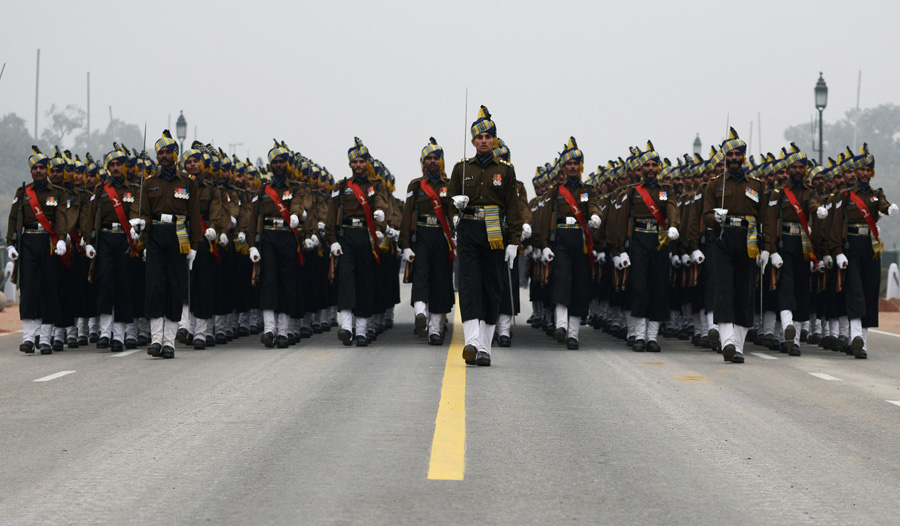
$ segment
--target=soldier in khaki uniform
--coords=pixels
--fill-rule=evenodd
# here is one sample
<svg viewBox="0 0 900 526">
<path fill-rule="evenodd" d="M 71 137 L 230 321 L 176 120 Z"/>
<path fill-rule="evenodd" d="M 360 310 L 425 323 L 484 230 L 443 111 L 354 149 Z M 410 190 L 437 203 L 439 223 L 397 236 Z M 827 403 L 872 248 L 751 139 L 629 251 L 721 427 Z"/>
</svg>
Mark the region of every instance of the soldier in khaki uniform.
<svg viewBox="0 0 900 526">
<path fill-rule="evenodd" d="M 867 339 L 868 327 L 878 327 L 878 300 L 880 292 L 881 268 L 880 255 L 883 249 L 876 223 L 882 214 L 894 216 L 900 211 L 897 204 L 891 204 L 886 198 L 882 189 L 874 189 L 869 185 L 874 173 L 875 159 L 868 149 L 867 144 L 863 144 L 859 154 L 852 157 L 852 168 L 856 170 L 856 184 L 840 193 L 832 210 L 833 218 L 827 231 L 828 243 L 833 248 L 834 262 L 840 270 L 844 271 L 844 285 L 847 315 L 849 319 L 850 348 L 856 359 L 867 359 Z"/>
<path fill-rule="evenodd" d="M 463 359 L 470 365 L 490 366 L 491 362 L 490 348 L 500 309 L 501 281 L 513 265 L 518 253 L 518 244 L 522 234 L 522 224 L 516 187 L 515 169 L 511 165 L 494 157 L 493 150 L 498 146 L 496 127 L 487 109 L 481 105 L 478 118 L 471 127 L 472 143 L 476 151 L 475 157 L 462 160 L 455 165 L 451 175 L 448 192 L 460 213 L 456 234 L 458 241 L 460 309 L 466 343 L 463 352 Z M 507 231 L 504 236 L 502 224 L 505 219 Z"/>
<path fill-rule="evenodd" d="M 746 145 L 732 128 L 720 151 L 725 153 L 725 172 L 719 177 L 711 179 L 704 192 L 704 205 L 703 218 L 704 226 L 713 230 L 711 251 L 713 250 L 715 291 L 714 320 L 719 330 L 710 330 L 710 340 L 713 346 L 721 342 L 724 360 L 734 363 L 744 363 L 743 349 L 747 332 L 753 324 L 756 271 L 754 263 L 761 269 L 768 263 L 769 252 L 759 248 L 759 239 L 765 207 L 763 200 L 764 190 L 762 182 L 745 174 L 743 170 Z"/>
<path fill-rule="evenodd" d="M 412 286 L 411 301 L 415 314 L 415 327 L 419 335 L 428 337 L 428 343 L 432 345 L 443 345 L 442 323 L 455 302 L 452 273 L 455 245 L 452 239 L 452 228 L 455 209 L 450 206 L 451 201 L 447 190 L 448 180 L 444 170 L 443 150 L 432 137 L 421 153 L 420 159 L 423 175 L 411 181 L 408 187 L 400 224 L 399 243 L 403 259 L 407 265 L 412 265 Z"/>
<path fill-rule="evenodd" d="M 174 358 L 174 346 L 178 323 L 181 319 L 183 302 L 188 296 L 188 273 L 203 238 L 196 184 L 189 176 L 178 169 L 176 162 L 179 147 L 167 129 L 155 145 L 160 172 L 144 180 L 141 201 L 141 217 L 131 221 L 136 234 L 146 229 L 146 315 L 150 318 L 151 342 L 147 353 L 155 357 Z"/>
<path fill-rule="evenodd" d="M 39 333 L 41 354 L 52 354 L 51 341 L 54 324 L 58 323 L 61 317 L 59 297 L 60 258 L 65 257 L 67 249 L 64 234 L 77 219 L 65 206 L 67 194 L 63 189 L 49 182 L 49 159 L 34 145 L 28 161 L 33 181 L 17 190 L 9 215 L 7 234 L 8 258 L 17 262 L 18 276 L 17 285 L 20 291 L 19 311 L 23 326 L 23 340 L 19 350 L 26 353 L 35 353 L 35 336 Z M 22 227 L 21 231 L 16 229 L 20 223 Z"/>
<path fill-rule="evenodd" d="M 555 318 L 555 329 L 554 336 L 559 343 L 566 343 L 568 349 L 579 349 L 579 331 L 582 317 L 587 316 L 592 290 L 590 286 L 596 250 L 593 244 L 593 230 L 600 228 L 601 220 L 597 197 L 581 179 L 584 160 L 583 152 L 578 149 L 575 139 L 571 137 L 559 159 L 564 177 L 547 192 L 548 203 L 544 208 L 548 211 L 540 216 L 540 223 L 535 223 L 535 243 L 545 262 L 551 265 L 550 275 L 551 297 Z"/>
<path fill-rule="evenodd" d="M 671 262 L 668 243 L 679 239 L 680 218 L 672 188 L 658 181 L 661 163 L 652 143 L 648 142 L 647 152 L 640 152 L 635 164 L 642 180 L 626 191 L 618 217 L 620 230 L 625 225 L 625 237 L 621 243 L 615 246 L 615 252 L 619 253 L 620 265 L 625 268 L 632 267 L 627 286 L 630 300 L 635 352 L 657 352 L 661 350 L 657 340 L 659 324 L 669 320 L 668 279 Z"/>
<path fill-rule="evenodd" d="M 376 269 L 381 257 L 379 246 L 384 235 L 385 210 L 389 207 L 385 194 L 376 180 L 373 160 L 368 150 L 359 139 L 355 138 L 355 145 L 347 151 L 353 177 L 343 180 L 334 186 L 329 202 L 325 224 L 325 236 L 333 256 L 339 258 L 335 272 L 337 287 L 337 306 L 340 316 L 339 340 L 349 346 L 355 342 L 358 347 L 368 346 L 369 319 L 375 314 Z"/>
</svg>

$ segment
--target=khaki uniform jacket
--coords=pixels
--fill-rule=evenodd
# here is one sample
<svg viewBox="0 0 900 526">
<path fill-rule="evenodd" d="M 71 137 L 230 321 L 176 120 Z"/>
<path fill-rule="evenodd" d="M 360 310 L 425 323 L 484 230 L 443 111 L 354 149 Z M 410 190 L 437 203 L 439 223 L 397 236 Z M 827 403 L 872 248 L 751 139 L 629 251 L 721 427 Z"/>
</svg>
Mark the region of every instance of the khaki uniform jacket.
<svg viewBox="0 0 900 526">
<path fill-rule="evenodd" d="M 267 218 L 284 219 L 276 204 L 265 190 L 268 183 L 260 186 L 252 198 L 248 224 L 246 226 L 246 238 L 250 247 L 256 247 L 258 242 L 257 237 L 260 216 L 263 220 Z M 308 192 L 304 192 L 296 181 L 286 181 L 282 187 L 273 187 L 284 205 L 288 210 L 288 216 L 295 214 L 299 217 L 302 213 L 301 207 L 293 202 L 297 200 L 302 200 L 308 196 Z M 285 228 L 290 227 L 286 223 Z"/>
<path fill-rule="evenodd" d="M 540 222 L 534 225 L 535 247 L 541 250 L 549 246 L 551 233 L 557 228 L 554 222 L 554 207 L 556 211 L 556 223 L 562 223 L 569 217 L 575 217 L 575 213 L 566 200 L 559 192 L 559 185 L 547 191 L 547 199 L 540 217 Z M 601 212 L 598 199 L 589 186 L 581 182 L 574 186 L 565 183 L 575 199 L 586 225 L 592 215 L 600 216 Z"/>
<path fill-rule="evenodd" d="M 513 165 L 503 160 L 493 159 L 483 168 L 476 157 L 458 161 L 452 171 L 448 188 L 448 194 L 451 198 L 458 195 L 465 195 L 469 197 L 468 207 L 499 206 L 501 213 L 506 219 L 510 244 L 519 244 L 521 236 L 523 223 L 516 187 L 517 179 Z M 465 179 L 462 173 L 465 169 Z"/>
<path fill-rule="evenodd" d="M 421 189 L 421 180 L 425 180 L 427 185 L 434 190 L 439 199 L 449 227 L 453 230 L 453 217 L 457 211 L 453 206 L 448 191 L 448 178 L 443 174 L 435 183 L 428 177 L 424 176 L 412 180 L 407 188 L 406 199 L 403 205 L 400 226 L 400 234 L 398 242 L 400 249 L 406 249 L 411 248 L 411 244 L 416 228 L 418 216 L 423 215 L 434 215 L 434 210 L 431 198 Z"/>
<path fill-rule="evenodd" d="M 767 201 L 765 223 L 771 226 L 772 235 L 765 238 L 765 249 L 771 253 L 777 252 L 782 223 L 789 222 L 800 223 L 799 218 L 785 193 L 783 187 L 773 190 L 769 195 Z M 803 186 L 798 190 L 788 180 L 788 183 L 804 214 L 808 225 L 811 225 L 811 220 L 816 217 L 816 211 L 820 204 L 811 188 Z"/>
<path fill-rule="evenodd" d="M 851 192 L 859 196 L 867 206 L 872 219 L 877 223 L 881 215 L 886 214 L 891 204 L 886 198 L 883 189 L 870 188 L 864 192 L 858 185 L 843 190 L 835 195 L 832 206 L 827 219 L 831 220 L 826 230 L 826 246 L 835 255 L 842 254 L 847 224 L 867 224 L 858 206 L 848 197 Z"/>
<path fill-rule="evenodd" d="M 724 192 L 724 208 L 728 210 L 728 217 L 739 215 L 754 216 L 757 220 L 757 227 L 765 240 L 771 237 L 771 225 L 759 225 L 765 218 L 766 200 L 765 202 L 766 191 L 762 182 L 757 178 L 745 175 L 738 181 L 726 171 L 724 174 L 713 178 L 708 182 L 703 194 L 703 227 L 719 230 L 719 224 L 715 221 L 714 209 L 722 206 L 723 185 L 722 178 L 725 177 Z M 761 244 L 759 249 L 763 249 Z"/>
<path fill-rule="evenodd" d="M 626 249 L 625 242 L 631 234 L 631 219 L 655 219 L 643 198 L 635 188 L 643 183 L 636 185 L 628 186 L 620 198 L 621 208 L 617 210 L 616 219 L 617 237 L 615 247 L 616 253 L 623 253 Z M 660 228 L 680 228 L 680 217 L 672 187 L 658 182 L 653 188 L 648 188 L 649 195 L 666 221 L 666 225 L 660 225 Z"/>
<path fill-rule="evenodd" d="M 344 179 L 336 184 L 329 199 L 325 223 L 325 236 L 329 246 L 338 241 L 337 235 L 340 228 L 340 223 L 354 218 L 365 219 L 364 209 L 352 190 L 346 186 L 349 179 Z M 381 209 L 385 214 L 385 218 L 388 218 L 389 205 L 386 191 L 380 181 L 365 180 L 356 182 L 365 195 L 372 213 Z M 376 230 L 384 231 L 384 224 L 376 224 Z M 342 218 L 338 217 L 342 212 Z"/>
<path fill-rule="evenodd" d="M 167 180 L 161 173 L 154 174 L 146 179 L 143 184 L 143 197 L 139 198 L 141 205 L 141 217 L 147 222 L 147 228 L 151 227 L 152 220 L 162 214 L 182 215 L 187 217 L 188 225 L 188 236 L 192 248 L 196 251 L 204 237 L 201 230 L 199 201 L 197 194 L 198 189 L 196 182 L 183 172 L 177 170 L 175 175 L 171 180 Z"/>
<path fill-rule="evenodd" d="M 84 237 L 94 240 L 90 242 L 96 243 L 96 239 L 91 235 L 97 227 L 95 223 L 99 207 L 100 223 L 120 223 L 114 205 L 105 189 L 105 183 L 97 183 L 94 192 L 89 199 L 89 203 L 81 217 L 81 227 Z M 126 218 L 129 221 L 139 216 L 138 203 L 138 195 L 139 189 L 126 181 L 121 185 L 116 187 L 108 183 L 118 197 Z M 126 223 L 123 228 L 130 229 L 131 225 Z"/>
<path fill-rule="evenodd" d="M 60 239 L 65 240 L 65 235 L 78 225 L 78 207 L 74 200 L 74 196 L 63 188 L 48 182 L 47 186 L 42 190 L 34 190 L 43 213 L 50 221 L 57 233 L 61 234 Z M 19 203 L 23 201 L 23 225 L 38 223 L 28 199 L 20 186 L 16 192 L 11 208 L 8 220 L 7 241 L 7 246 L 18 246 L 15 239 Z M 30 183 L 26 186 L 32 187 L 34 183 Z"/>
</svg>

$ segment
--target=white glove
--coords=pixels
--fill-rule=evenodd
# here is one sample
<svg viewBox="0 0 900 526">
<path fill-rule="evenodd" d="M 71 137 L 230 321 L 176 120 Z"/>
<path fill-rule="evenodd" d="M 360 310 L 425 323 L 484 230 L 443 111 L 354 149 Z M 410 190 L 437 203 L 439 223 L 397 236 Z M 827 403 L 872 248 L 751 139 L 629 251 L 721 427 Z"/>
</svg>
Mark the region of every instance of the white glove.
<svg viewBox="0 0 900 526">
<path fill-rule="evenodd" d="M 679 237 L 680 235 L 678 230 L 674 227 L 670 227 L 668 230 L 668 239 L 671 241 L 675 241 L 680 238 Z"/>
<path fill-rule="evenodd" d="M 132 239 L 137 239 L 139 235 L 137 231 L 133 226 L 130 230 L 130 234 Z"/>
<path fill-rule="evenodd" d="M 833 268 L 834 263 L 833 259 L 831 255 L 827 255 L 823 257 L 822 262 L 825 268 L 829 269 Z"/>
<path fill-rule="evenodd" d="M 300 221 L 299 217 L 295 214 L 291 214 L 290 217 L 289 222 L 290 228 L 295 229 L 299 226 L 300 222 Z"/>
<path fill-rule="evenodd" d="M 385 235 L 380 231 L 376 231 L 376 237 L 379 244 L 384 241 Z"/>
<path fill-rule="evenodd" d="M 612 260 L 615 268 L 617 269 L 621 269 L 621 258 L 618 256 L 613 256 Z"/>
<path fill-rule="evenodd" d="M 134 218 L 129 221 L 131 225 L 138 233 L 142 232 L 146 225 L 145 220 L 139 217 L 138 218 Z"/>
<path fill-rule="evenodd" d="M 402 250 L 402 257 L 403 261 L 410 262 L 412 262 L 415 258 L 415 254 L 411 249 L 407 248 Z"/>
<path fill-rule="evenodd" d="M 532 230 L 531 226 L 527 223 L 524 223 L 522 227 L 522 234 L 520 239 L 524 241 L 526 239 L 530 238 L 532 235 Z"/>
<path fill-rule="evenodd" d="M 816 266 L 815 271 L 815 272 L 819 273 L 823 273 L 825 269 L 825 265 L 824 261 L 820 260 Z"/>
<path fill-rule="evenodd" d="M 246 243 L 246 236 L 244 232 L 239 232 L 237 236 L 238 241 L 243 244 L 244 243 Z"/>
<path fill-rule="evenodd" d="M 228 245 L 229 240 L 227 234 L 222 233 L 224 234 L 220 234 L 219 238 L 219 242 L 220 246 L 225 247 Z"/>
<path fill-rule="evenodd" d="M 715 219 L 720 225 L 724 223 L 729 210 L 722 208 L 714 208 L 714 215 Z"/>
<path fill-rule="evenodd" d="M 604 252 L 600 252 L 597 259 L 601 265 L 605 264 L 607 257 L 606 253 Z"/>
<path fill-rule="evenodd" d="M 511 244 L 507 246 L 505 252 L 505 259 L 507 263 L 509 268 L 512 269 L 514 265 L 516 258 L 518 254 L 518 245 Z"/>
<path fill-rule="evenodd" d="M 66 243 L 64 240 L 60 240 L 57 242 L 56 249 L 56 254 L 60 257 L 65 255 L 67 251 Z"/>
<path fill-rule="evenodd" d="M 261 259 L 260 253 L 256 247 L 251 247 L 249 250 L 249 255 L 251 262 L 255 263 L 260 261 Z"/>
<path fill-rule="evenodd" d="M 893 216 L 897 214 L 900 209 L 897 204 L 891 204 L 887 210 L 888 216 Z"/>
<path fill-rule="evenodd" d="M 691 261 L 695 264 L 701 264 L 704 262 L 705 258 L 704 254 L 698 249 L 691 252 Z"/>
<path fill-rule="evenodd" d="M 454 227 L 456 227 L 458 224 L 460 217 L 461 216 L 457 215 L 452 217 L 454 218 L 452 219 Z"/>
<path fill-rule="evenodd" d="M 193 249 L 191 249 L 187 256 L 186 255 L 189 270 L 192 270 L 193 263 L 196 257 L 197 253 L 197 251 Z"/>
<path fill-rule="evenodd" d="M 689 266 L 691 263 L 691 259 L 690 255 L 684 253 L 681 257 L 682 264 L 685 266 Z"/>
<path fill-rule="evenodd" d="M 838 254 L 835 259 L 837 264 L 840 269 L 846 269 L 847 265 L 848 265 L 848 261 L 847 257 L 843 254 Z"/>
<path fill-rule="evenodd" d="M 769 252 L 764 250 L 756 257 L 756 262 L 759 268 L 764 268 L 768 262 L 769 258 Z"/>
<path fill-rule="evenodd" d="M 461 211 L 466 208 L 469 201 L 469 197 L 465 195 L 458 195 L 451 198 L 454 205 L 457 209 Z"/>
<path fill-rule="evenodd" d="M 399 230 L 395 229 L 391 227 L 387 227 L 386 230 L 386 236 L 391 239 L 397 240 L 399 237 Z"/>
<path fill-rule="evenodd" d="M 331 254 L 335 256 L 339 256 L 342 255 L 342 251 L 341 246 L 338 242 L 334 242 L 336 243 L 331 244 L 330 249 Z"/>
<path fill-rule="evenodd" d="M 145 247 L 142 252 L 142 261 L 145 262 L 146 262 L 147 258 L 147 251 Z"/>
<path fill-rule="evenodd" d="M 588 222 L 588 226 L 590 230 L 591 229 L 595 230 L 599 228 L 601 224 L 601 220 L 599 216 L 595 214 L 592 214 Z"/>
<path fill-rule="evenodd" d="M 373 217 L 376 222 L 382 222 L 385 220 L 385 216 L 384 211 L 380 210 L 376 210 L 373 214 Z"/>
<path fill-rule="evenodd" d="M 11 261 L 15 261 L 17 260 L 19 256 L 17 251 L 15 247 L 11 246 L 7 249 L 8 253 L 8 257 Z"/>
<path fill-rule="evenodd" d="M 824 206 L 820 206 L 819 208 L 818 206 L 816 213 L 818 218 L 821 219 L 825 219 L 828 215 L 828 211 Z"/>
<path fill-rule="evenodd" d="M 96 251 L 92 245 L 88 244 L 84 246 L 85 252 L 85 256 L 89 259 L 93 259 L 96 255 Z"/>
<path fill-rule="evenodd" d="M 237 219 L 233 216 L 230 217 L 231 220 L 232 228 L 236 227 L 237 223 Z"/>
<path fill-rule="evenodd" d="M 772 266 L 776 268 L 776 269 L 782 267 L 784 262 L 782 257 L 777 252 L 771 254 L 770 259 Z"/>
<path fill-rule="evenodd" d="M 679 268 L 681 265 L 681 260 L 679 256 L 677 255 L 672 255 L 671 258 L 671 263 L 674 268 Z"/>
<path fill-rule="evenodd" d="M 547 247 L 542 250 L 542 260 L 545 262 L 549 262 L 553 260 L 555 256 L 555 255 L 552 250 L 548 247 Z"/>
<path fill-rule="evenodd" d="M 315 247 L 319 246 L 320 242 L 318 236 L 317 236 L 314 234 L 310 236 L 309 240 L 313 241 Z"/>
<path fill-rule="evenodd" d="M 211 227 L 208 227 L 205 233 L 205 237 L 211 242 L 214 241 L 217 237 L 217 235 L 215 229 Z"/>
<path fill-rule="evenodd" d="M 575 225 L 577 222 L 576 218 L 573 216 L 569 216 L 565 218 L 566 225 Z"/>
<path fill-rule="evenodd" d="M 79 245 L 82 249 L 83 248 L 86 246 L 86 241 L 84 237 L 83 236 L 80 240 Z"/>
<path fill-rule="evenodd" d="M 304 246 L 307 250 L 311 250 L 315 248 L 316 244 L 311 238 L 307 238 L 304 242 Z"/>
<path fill-rule="evenodd" d="M 300 221 L 306 221 L 308 215 L 306 210 L 304 210 L 300 217 Z"/>
<path fill-rule="evenodd" d="M 524 249 L 523 255 L 524 254 L 525 257 L 527 257 L 531 255 L 533 251 L 533 246 L 529 245 Z"/>
<path fill-rule="evenodd" d="M 318 222 L 317 225 L 318 230 L 323 231 L 325 230 L 325 223 L 323 222 Z"/>
<path fill-rule="evenodd" d="M 620 261 L 622 270 L 623 269 L 628 267 L 631 265 L 630 258 L 627 252 L 623 252 L 620 256 Z"/>
</svg>

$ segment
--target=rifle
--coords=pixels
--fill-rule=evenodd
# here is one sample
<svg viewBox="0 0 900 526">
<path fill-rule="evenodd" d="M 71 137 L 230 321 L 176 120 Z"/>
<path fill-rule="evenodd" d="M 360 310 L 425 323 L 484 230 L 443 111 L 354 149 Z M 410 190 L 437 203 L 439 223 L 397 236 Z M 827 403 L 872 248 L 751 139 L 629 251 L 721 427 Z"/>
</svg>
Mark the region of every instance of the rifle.
<svg viewBox="0 0 900 526">
<path fill-rule="evenodd" d="M 21 242 L 24 232 L 23 224 L 24 218 L 24 202 L 26 197 L 25 190 L 26 182 L 22 182 L 20 197 L 17 209 L 17 220 L 15 236 L 14 240 L 17 247 L 21 249 Z M 14 268 L 10 280 L 18 286 L 21 269 L 17 258 L 14 264 Z"/>
<path fill-rule="evenodd" d="M 776 290 L 777 278 L 778 273 L 776 269 L 773 265 L 770 265 L 769 281 L 768 286 L 768 290 Z"/>
<path fill-rule="evenodd" d="M 99 235 L 101 215 L 102 209 L 100 196 L 103 194 L 98 194 L 95 186 L 95 195 L 97 195 L 96 203 L 97 211 L 95 218 L 94 227 L 90 235 L 96 250 L 99 245 Z M 95 256 L 90 262 L 87 280 L 90 284 L 94 282 L 94 274 L 97 257 L 96 253 Z M 106 183 L 97 183 L 101 185 Z M 126 227 L 122 225 L 124 229 Z"/>
<path fill-rule="evenodd" d="M 335 269 L 337 262 L 337 256 L 331 253 L 330 257 L 328 270 L 327 277 L 329 283 L 333 283 L 335 278 Z"/>
<path fill-rule="evenodd" d="M 843 269 L 838 268 L 834 270 L 838 271 L 837 272 L 835 290 L 837 292 L 841 292 L 843 288 Z"/>
<path fill-rule="evenodd" d="M 407 261 L 405 265 L 404 273 L 402 282 L 405 284 L 412 282 L 412 275 L 413 261 Z M 334 268 L 330 268 L 331 272 Z M 330 266 L 331 267 L 331 263 Z"/>
<path fill-rule="evenodd" d="M 263 205 L 261 197 L 259 200 L 259 211 L 258 215 L 256 236 L 258 248 L 261 247 L 261 241 L 262 237 L 261 233 L 263 228 Z M 251 277 L 251 285 L 254 286 L 259 282 L 261 266 L 261 261 L 253 262 Z"/>
</svg>

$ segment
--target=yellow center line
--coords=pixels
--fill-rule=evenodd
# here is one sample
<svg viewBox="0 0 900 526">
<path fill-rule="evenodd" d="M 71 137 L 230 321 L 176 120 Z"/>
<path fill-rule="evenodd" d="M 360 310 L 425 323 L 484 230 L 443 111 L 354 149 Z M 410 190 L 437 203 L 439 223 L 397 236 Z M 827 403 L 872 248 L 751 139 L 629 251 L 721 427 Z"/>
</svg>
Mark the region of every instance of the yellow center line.
<svg viewBox="0 0 900 526">
<path fill-rule="evenodd" d="M 466 365 L 461 356 L 465 342 L 457 301 L 457 307 L 454 314 L 454 324 L 452 340 L 448 350 L 441 392 L 441 397 L 437 414 L 429 466 L 428 479 L 435 480 L 464 480 L 466 424 L 465 416 Z"/>
</svg>

